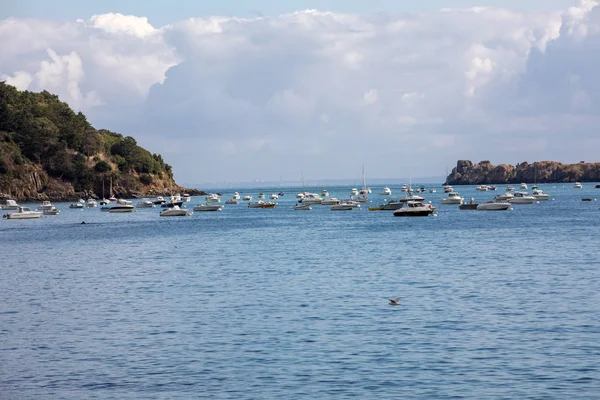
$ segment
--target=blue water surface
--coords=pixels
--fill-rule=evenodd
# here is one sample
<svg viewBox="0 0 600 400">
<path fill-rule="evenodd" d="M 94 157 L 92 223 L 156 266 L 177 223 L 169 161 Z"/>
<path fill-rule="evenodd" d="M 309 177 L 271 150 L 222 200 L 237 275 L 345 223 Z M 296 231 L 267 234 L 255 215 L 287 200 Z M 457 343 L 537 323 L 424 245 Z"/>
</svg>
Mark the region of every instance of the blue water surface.
<svg viewBox="0 0 600 400">
<path fill-rule="evenodd" d="M 362 210 L 331 212 L 327 206 L 314 206 L 312 211 L 293 211 L 297 188 L 286 188 L 275 209 L 248 209 L 245 203 L 225 206 L 222 212 L 197 212 L 189 217 L 159 218 L 157 208 L 127 214 L 109 214 L 96 209 L 72 210 L 60 202 L 61 215 L 32 220 L 0 220 L 1 271 L 0 288 L 0 399 L 298 399 L 302 398 L 431 399 L 600 399 L 600 276 L 600 202 L 581 202 L 582 196 L 600 197 L 600 190 L 587 182 L 580 191 L 569 185 L 541 185 L 552 199 L 502 212 L 460 211 L 456 205 L 440 205 L 443 190 L 425 195 L 439 210 L 438 217 L 398 218 L 385 211 L 366 211 L 383 200 L 377 187 Z M 464 197 L 486 200 L 503 191 L 478 193 L 474 187 L 455 187 Z M 334 197 L 349 197 L 349 187 L 327 188 Z M 252 194 L 278 192 L 279 188 L 258 188 L 240 194 Z M 404 296 L 399 307 L 388 306 L 388 297 Z M 205 199 L 194 198 L 189 208 Z M 222 194 L 230 199 L 233 190 Z M 392 187 L 396 197 L 401 188 Z"/>
</svg>

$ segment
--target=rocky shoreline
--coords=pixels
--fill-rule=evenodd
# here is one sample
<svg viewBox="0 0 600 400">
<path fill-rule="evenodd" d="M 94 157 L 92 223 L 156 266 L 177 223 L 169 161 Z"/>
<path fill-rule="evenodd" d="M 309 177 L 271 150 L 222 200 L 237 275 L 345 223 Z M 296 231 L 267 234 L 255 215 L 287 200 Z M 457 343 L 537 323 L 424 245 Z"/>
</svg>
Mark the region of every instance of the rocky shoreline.
<svg viewBox="0 0 600 400">
<path fill-rule="evenodd" d="M 554 161 L 539 161 L 532 163 L 525 162 L 515 165 L 501 164 L 496 166 L 487 161 L 482 161 L 476 164 L 468 160 L 459 160 L 446 180 L 446 184 L 453 185 L 507 184 L 524 183 L 557 183 L 580 182 L 600 182 L 600 163 L 590 163 L 582 162 L 575 164 L 566 164 Z"/>
</svg>

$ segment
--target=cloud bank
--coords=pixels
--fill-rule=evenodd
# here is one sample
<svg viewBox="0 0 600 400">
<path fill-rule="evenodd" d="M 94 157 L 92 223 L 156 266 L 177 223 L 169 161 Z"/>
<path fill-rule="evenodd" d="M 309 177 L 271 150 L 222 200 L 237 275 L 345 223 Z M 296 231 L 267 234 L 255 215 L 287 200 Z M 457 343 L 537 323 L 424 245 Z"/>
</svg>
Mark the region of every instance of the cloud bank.
<svg viewBox="0 0 600 400">
<path fill-rule="evenodd" d="M 146 18 L 116 14 L 95 15 L 87 20 L 64 22 L 8 18 L 0 21 L 0 78 L 21 89 L 53 91 L 75 108 L 86 112 L 93 124 L 135 136 L 142 145 L 165 156 L 173 166 L 179 182 L 295 179 L 303 170 L 305 176 L 316 178 L 358 178 L 363 162 L 371 176 L 390 177 L 440 175 L 459 158 L 505 162 L 542 159 L 572 161 L 595 159 L 596 128 L 600 115 L 600 9 L 595 1 L 585 0 L 567 10 L 550 13 L 523 13 L 494 8 L 448 9 L 416 15 L 352 15 L 306 10 L 269 18 L 264 17 L 248 19 L 220 17 L 192 18 L 165 27 L 153 27 Z"/>
</svg>

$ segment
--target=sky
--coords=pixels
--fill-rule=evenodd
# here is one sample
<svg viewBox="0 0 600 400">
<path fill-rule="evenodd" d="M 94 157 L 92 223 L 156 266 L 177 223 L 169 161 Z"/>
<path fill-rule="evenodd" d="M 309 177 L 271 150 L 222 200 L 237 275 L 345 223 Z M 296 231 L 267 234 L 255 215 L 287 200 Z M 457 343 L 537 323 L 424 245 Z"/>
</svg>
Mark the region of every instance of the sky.
<svg viewBox="0 0 600 400">
<path fill-rule="evenodd" d="M 135 137 L 140 145 L 163 156 L 173 167 L 177 181 L 186 183 L 299 180 L 302 172 L 306 179 L 360 179 L 363 163 L 368 177 L 383 178 L 442 176 L 458 159 L 489 160 L 494 164 L 552 159 L 565 162 L 596 161 L 600 138 L 596 133 L 600 115 L 600 8 L 594 0 L 494 0 L 400 1 L 391 0 L 351 1 L 178 1 L 176 8 L 164 1 L 83 1 L 0 0 L 0 78 L 22 90 L 53 91 L 75 109 L 83 111 L 95 128 L 105 128 Z"/>
</svg>

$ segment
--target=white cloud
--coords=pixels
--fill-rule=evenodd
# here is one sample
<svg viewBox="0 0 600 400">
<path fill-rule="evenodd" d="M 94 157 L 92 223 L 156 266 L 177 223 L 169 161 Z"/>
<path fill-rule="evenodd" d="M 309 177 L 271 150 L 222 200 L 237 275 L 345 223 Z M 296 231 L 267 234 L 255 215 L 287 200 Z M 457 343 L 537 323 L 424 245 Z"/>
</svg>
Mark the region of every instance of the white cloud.
<svg viewBox="0 0 600 400">
<path fill-rule="evenodd" d="M 369 169 L 387 171 L 384 154 L 404 154 L 397 167 L 421 161 L 427 151 L 432 167 L 423 167 L 423 174 L 437 174 L 457 157 L 496 158 L 498 162 L 511 162 L 520 155 L 518 146 L 500 146 L 500 137 L 516 142 L 527 136 L 527 158 L 569 157 L 574 148 L 560 145 L 566 128 L 590 139 L 600 112 L 600 44 L 600 9 L 594 1 L 585 0 L 562 13 L 525 13 L 493 8 L 449 9 L 415 15 L 352 15 L 306 10 L 270 18 L 195 17 L 164 27 L 153 27 L 146 18 L 110 13 L 68 23 L 10 18 L 0 22 L 0 42 L 5 43 L 0 54 L 0 77 L 22 89 L 54 91 L 75 108 L 81 108 L 97 126 L 123 130 L 154 151 L 163 151 L 182 181 L 229 179 L 277 178 L 286 171 L 295 176 L 301 163 L 307 175 L 344 178 L 360 162 L 374 165 Z M 201 157 L 210 165 L 221 165 L 225 156 L 227 166 L 211 172 L 211 178 L 197 176 L 193 167 Z"/>
</svg>

